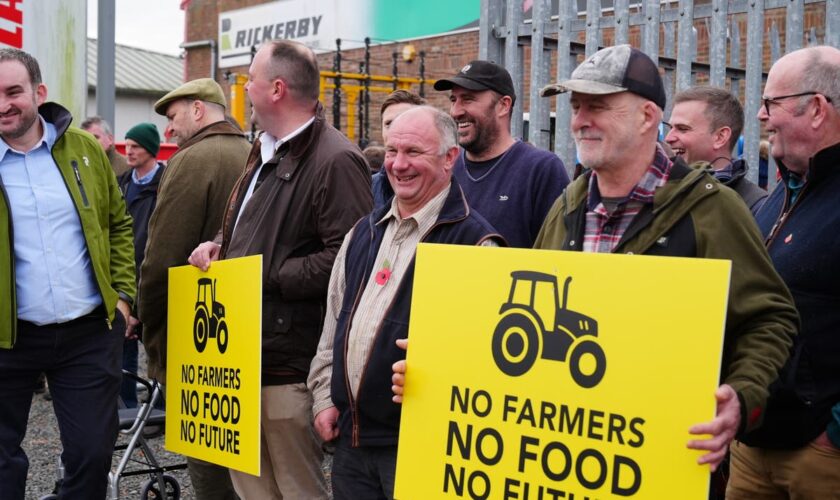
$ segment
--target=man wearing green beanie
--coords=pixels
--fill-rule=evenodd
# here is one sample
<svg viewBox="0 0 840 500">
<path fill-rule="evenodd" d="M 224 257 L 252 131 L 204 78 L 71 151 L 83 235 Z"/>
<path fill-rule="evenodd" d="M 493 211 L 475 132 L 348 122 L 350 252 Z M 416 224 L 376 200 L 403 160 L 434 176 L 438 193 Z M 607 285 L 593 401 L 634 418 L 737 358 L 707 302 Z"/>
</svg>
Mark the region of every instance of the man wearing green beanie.
<svg viewBox="0 0 840 500">
<path fill-rule="evenodd" d="M 125 135 L 126 151 L 126 162 L 130 168 L 118 177 L 118 184 L 123 195 L 129 212 L 133 219 L 133 226 L 136 276 L 139 282 L 140 265 L 143 261 L 148 232 L 148 223 L 157 200 L 158 186 L 164 170 L 163 164 L 155 160 L 160 147 L 160 138 L 157 127 L 151 123 L 140 123 L 129 130 Z M 123 349 L 123 369 L 135 373 L 138 369 L 138 338 L 141 333 L 135 310 L 129 318 Z M 135 381 L 126 378 L 123 381 L 120 395 L 127 407 L 137 407 L 137 395 Z"/>
</svg>

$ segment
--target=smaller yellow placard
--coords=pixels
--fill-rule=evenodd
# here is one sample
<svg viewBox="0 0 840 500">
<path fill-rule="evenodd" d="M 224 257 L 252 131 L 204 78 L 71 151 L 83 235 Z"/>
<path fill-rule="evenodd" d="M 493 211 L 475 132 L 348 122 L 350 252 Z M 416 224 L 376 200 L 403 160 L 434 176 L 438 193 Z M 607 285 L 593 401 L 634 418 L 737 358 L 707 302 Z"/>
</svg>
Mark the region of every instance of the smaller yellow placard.
<svg viewBox="0 0 840 500">
<path fill-rule="evenodd" d="M 262 255 L 214 262 L 206 273 L 192 266 L 173 267 L 169 271 L 169 284 L 166 400 L 167 409 L 165 446 L 168 450 L 255 475 L 260 475 L 261 314 L 262 294 Z"/>
</svg>

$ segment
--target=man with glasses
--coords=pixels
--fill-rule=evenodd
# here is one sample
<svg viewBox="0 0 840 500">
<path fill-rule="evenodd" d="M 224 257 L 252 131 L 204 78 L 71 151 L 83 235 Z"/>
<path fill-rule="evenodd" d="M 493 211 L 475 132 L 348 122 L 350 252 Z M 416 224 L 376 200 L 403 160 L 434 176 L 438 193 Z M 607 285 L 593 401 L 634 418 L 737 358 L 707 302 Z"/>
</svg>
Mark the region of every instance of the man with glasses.
<svg viewBox="0 0 840 500">
<path fill-rule="evenodd" d="M 726 89 L 708 86 L 695 86 L 679 93 L 674 97 L 674 105 L 668 125 L 670 129 L 665 137 L 666 143 L 673 149 L 675 156 L 681 157 L 686 163 L 707 162 L 713 170 L 712 174 L 718 181 L 736 191 L 746 203 L 752 213 L 756 214 L 769 194 L 746 178 L 748 167 L 744 159 L 732 159 L 732 152 L 736 145 L 744 124 L 743 110 L 738 98 Z"/>
<path fill-rule="evenodd" d="M 727 492 L 727 499 L 837 498 L 840 491 L 840 349 L 840 237 L 840 212 L 836 206 L 840 191 L 840 49 L 824 46 L 795 51 L 778 60 L 770 70 L 758 119 L 764 123 L 771 145 L 771 153 L 780 169 L 782 180 L 756 216 L 773 263 L 791 291 L 801 318 L 801 326 L 789 359 L 770 389 L 763 425 L 741 437 L 732 447 L 731 476 Z"/>
</svg>

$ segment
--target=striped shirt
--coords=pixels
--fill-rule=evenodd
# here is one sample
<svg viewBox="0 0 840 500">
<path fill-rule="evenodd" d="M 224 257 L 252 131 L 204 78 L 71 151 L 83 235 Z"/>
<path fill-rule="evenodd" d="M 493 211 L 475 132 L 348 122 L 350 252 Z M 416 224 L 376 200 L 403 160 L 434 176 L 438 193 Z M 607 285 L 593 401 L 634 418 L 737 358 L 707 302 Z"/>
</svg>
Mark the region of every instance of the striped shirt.
<svg viewBox="0 0 840 500">
<path fill-rule="evenodd" d="M 668 180 L 673 164 L 668 158 L 660 146 L 657 147 L 653 162 L 627 197 L 620 201 L 611 212 L 603 202 L 597 183 L 597 174 L 594 170 L 589 180 L 588 193 L 588 204 L 587 208 L 583 250 L 587 252 L 609 253 L 614 250 L 632 221 L 645 205 L 652 205 L 656 189 L 664 185 Z"/>
</svg>

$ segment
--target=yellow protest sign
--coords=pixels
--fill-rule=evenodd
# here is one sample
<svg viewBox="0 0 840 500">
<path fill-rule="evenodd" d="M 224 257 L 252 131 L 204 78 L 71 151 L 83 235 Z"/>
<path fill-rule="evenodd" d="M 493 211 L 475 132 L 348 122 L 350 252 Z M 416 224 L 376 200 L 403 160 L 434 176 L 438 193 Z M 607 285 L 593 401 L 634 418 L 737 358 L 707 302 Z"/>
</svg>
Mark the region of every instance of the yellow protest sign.
<svg viewBox="0 0 840 500">
<path fill-rule="evenodd" d="M 214 262 L 206 273 L 192 266 L 169 268 L 169 285 L 166 400 L 167 404 L 165 447 L 169 450 L 255 475 L 260 475 L 261 314 L 262 294 L 262 256 L 251 256 L 242 258 Z"/>
<path fill-rule="evenodd" d="M 403 500 L 437 498 L 503 499 L 618 498 L 706 500 L 710 468 L 695 463 L 701 452 L 687 449 L 689 426 L 713 419 L 715 411 L 714 395 L 719 378 L 730 264 L 726 261 L 423 244 L 418 247 L 411 316 L 407 382 L 399 439 L 395 497 Z"/>
</svg>

